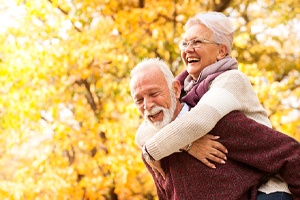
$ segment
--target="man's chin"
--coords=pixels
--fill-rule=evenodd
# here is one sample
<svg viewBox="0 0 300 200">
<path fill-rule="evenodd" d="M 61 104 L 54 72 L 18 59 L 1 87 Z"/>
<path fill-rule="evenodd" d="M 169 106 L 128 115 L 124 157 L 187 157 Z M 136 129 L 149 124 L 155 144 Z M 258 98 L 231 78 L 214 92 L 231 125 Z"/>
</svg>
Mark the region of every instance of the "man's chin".
<svg viewBox="0 0 300 200">
<path fill-rule="evenodd" d="M 153 128 L 157 130 L 159 130 L 163 128 L 166 124 L 165 124 L 162 122 L 154 122 L 154 123 L 149 120 L 146 120 L 149 125 Z"/>
<path fill-rule="evenodd" d="M 161 109 L 162 111 L 160 113 L 162 112 L 162 116 L 163 116 L 162 118 L 157 116 L 157 120 L 153 122 L 151 119 L 152 118 L 146 118 L 145 116 L 145 119 L 150 126 L 157 130 L 159 130 L 163 128 L 172 121 L 172 119 L 174 115 L 174 109 L 168 109 L 170 110 L 162 108 Z M 160 119 L 162 120 L 159 120 Z"/>
</svg>

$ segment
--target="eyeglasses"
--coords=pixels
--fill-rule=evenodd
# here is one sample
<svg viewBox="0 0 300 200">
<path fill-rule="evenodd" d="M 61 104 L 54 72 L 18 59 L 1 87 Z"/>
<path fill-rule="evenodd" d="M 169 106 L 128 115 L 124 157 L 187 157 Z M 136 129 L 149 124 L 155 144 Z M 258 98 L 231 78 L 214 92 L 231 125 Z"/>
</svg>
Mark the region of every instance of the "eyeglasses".
<svg viewBox="0 0 300 200">
<path fill-rule="evenodd" d="M 219 43 L 218 43 L 204 39 L 200 38 L 195 38 L 195 39 L 188 41 L 181 41 L 179 44 L 179 49 L 182 51 L 184 51 L 190 44 L 192 48 L 199 48 L 205 44 L 214 44 L 219 45 Z"/>
</svg>

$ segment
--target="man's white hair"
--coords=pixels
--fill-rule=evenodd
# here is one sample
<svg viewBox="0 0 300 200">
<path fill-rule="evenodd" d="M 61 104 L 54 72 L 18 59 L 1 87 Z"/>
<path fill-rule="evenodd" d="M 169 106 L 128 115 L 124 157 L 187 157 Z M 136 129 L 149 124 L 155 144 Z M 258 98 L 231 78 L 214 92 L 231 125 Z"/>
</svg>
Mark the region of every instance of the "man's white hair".
<svg viewBox="0 0 300 200">
<path fill-rule="evenodd" d="M 131 72 L 131 77 L 132 77 L 136 74 L 142 71 L 145 72 L 150 72 L 152 68 L 153 69 L 159 69 L 164 75 L 164 76 L 166 79 L 169 89 L 172 89 L 172 85 L 174 80 L 174 76 L 171 71 L 167 64 L 162 60 L 159 58 L 146 58 L 136 65 L 136 66 Z M 132 88 L 132 82 L 130 82 L 130 88 Z"/>
<path fill-rule="evenodd" d="M 189 19 L 185 25 L 186 30 L 192 26 L 198 24 L 202 24 L 212 31 L 214 41 L 217 43 L 226 45 L 228 51 L 228 55 L 231 51 L 233 42 L 234 33 L 235 29 L 229 18 L 224 15 L 223 13 L 217 12 L 208 12 L 204 13 L 200 13 L 194 16 L 193 18 Z"/>
</svg>

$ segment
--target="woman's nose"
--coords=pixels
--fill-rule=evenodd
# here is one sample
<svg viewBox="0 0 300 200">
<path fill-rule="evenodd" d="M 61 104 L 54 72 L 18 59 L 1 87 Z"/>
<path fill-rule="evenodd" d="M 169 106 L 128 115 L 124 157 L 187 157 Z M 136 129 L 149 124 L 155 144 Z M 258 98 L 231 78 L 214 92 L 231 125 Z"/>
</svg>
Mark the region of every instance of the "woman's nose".
<svg viewBox="0 0 300 200">
<path fill-rule="evenodd" d="M 185 48 L 184 52 L 193 52 L 194 50 L 194 49 L 193 45 L 190 45 L 190 44 Z"/>
</svg>

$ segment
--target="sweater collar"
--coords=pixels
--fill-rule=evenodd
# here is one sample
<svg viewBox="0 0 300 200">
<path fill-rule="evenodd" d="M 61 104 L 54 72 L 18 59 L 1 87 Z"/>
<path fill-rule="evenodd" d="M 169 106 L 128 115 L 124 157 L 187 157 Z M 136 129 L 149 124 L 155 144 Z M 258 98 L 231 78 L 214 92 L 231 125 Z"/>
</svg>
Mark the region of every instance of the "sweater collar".
<svg viewBox="0 0 300 200">
<path fill-rule="evenodd" d="M 184 114 L 189 111 L 189 107 L 186 103 L 182 103 L 183 106 L 180 112 L 177 117 L 178 118 L 182 116 Z"/>
</svg>

